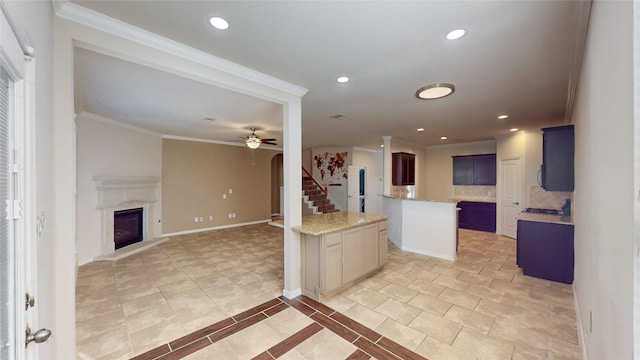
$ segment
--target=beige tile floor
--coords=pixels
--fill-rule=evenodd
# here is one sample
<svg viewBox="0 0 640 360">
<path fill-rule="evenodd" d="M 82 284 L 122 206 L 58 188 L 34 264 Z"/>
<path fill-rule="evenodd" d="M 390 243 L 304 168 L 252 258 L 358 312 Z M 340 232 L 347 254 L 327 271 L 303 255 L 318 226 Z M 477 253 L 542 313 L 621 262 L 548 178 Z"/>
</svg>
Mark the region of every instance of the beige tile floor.
<svg viewBox="0 0 640 360">
<path fill-rule="evenodd" d="M 389 260 L 381 271 L 324 302 L 324 303 L 417 353 L 432 359 L 580 359 L 571 286 L 524 276 L 515 263 L 515 240 L 495 235 L 461 229 L 458 258 L 455 263 L 402 251 L 389 243 Z M 78 268 L 76 305 L 77 315 L 77 359 L 126 359 L 279 296 L 283 287 L 282 230 L 263 224 L 174 237 L 168 241 L 115 262 L 94 262 Z M 192 354 L 186 359 L 248 359 L 309 324 L 309 319 L 292 309 L 288 310 Z M 284 355 L 281 359 L 314 359 L 345 358 L 355 347 L 325 328 Z"/>
</svg>

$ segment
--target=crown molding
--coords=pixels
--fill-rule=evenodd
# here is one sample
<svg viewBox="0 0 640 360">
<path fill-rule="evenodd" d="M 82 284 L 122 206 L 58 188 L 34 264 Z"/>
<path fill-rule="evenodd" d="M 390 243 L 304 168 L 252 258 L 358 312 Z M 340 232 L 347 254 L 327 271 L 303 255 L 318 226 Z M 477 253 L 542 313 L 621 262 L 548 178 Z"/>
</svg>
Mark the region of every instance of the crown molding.
<svg viewBox="0 0 640 360">
<path fill-rule="evenodd" d="M 162 137 L 164 134 L 133 125 L 128 124 L 109 118 L 86 111 L 82 111 L 76 117 L 76 121 L 78 117 L 79 117 L 101 122 L 111 125 L 127 129 L 132 130 L 154 136 Z"/>
<path fill-rule="evenodd" d="M 207 66 L 218 71 L 226 73 L 299 97 L 303 96 L 309 91 L 307 89 L 240 65 L 159 35 L 78 5 L 65 0 L 53 1 L 55 14 L 61 18 L 93 28 L 152 48 L 170 54 Z"/>
</svg>

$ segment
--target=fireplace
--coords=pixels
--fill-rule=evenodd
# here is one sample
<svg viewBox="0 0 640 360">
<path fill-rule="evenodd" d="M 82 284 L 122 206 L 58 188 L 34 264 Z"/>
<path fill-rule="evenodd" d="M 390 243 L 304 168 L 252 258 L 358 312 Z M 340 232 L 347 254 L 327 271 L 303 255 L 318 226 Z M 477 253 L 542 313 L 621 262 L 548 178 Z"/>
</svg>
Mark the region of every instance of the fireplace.
<svg viewBox="0 0 640 360">
<path fill-rule="evenodd" d="M 125 210 L 136 209 L 142 209 L 141 217 L 137 221 L 142 228 L 141 232 L 142 236 L 141 241 L 155 240 L 155 235 L 159 233 L 159 219 L 154 220 L 158 210 L 154 203 L 158 202 L 159 186 L 160 177 L 134 176 L 97 176 L 92 179 L 96 182 L 97 200 L 97 209 L 101 211 L 101 256 L 114 253 L 117 241 L 116 236 L 115 213 Z M 120 247 L 126 252 L 127 244 L 123 244 L 124 248 Z"/>
<path fill-rule="evenodd" d="M 116 250 L 129 245 L 142 241 L 144 236 L 143 229 L 143 208 L 136 208 L 134 209 L 129 209 L 118 211 L 114 211 L 114 241 Z"/>
</svg>

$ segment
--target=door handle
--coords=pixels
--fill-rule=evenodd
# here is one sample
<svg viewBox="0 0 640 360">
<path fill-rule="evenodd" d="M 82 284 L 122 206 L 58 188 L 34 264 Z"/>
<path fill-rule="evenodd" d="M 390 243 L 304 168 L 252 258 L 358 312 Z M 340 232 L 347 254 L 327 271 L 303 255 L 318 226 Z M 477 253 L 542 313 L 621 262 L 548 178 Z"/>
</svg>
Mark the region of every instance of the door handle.
<svg viewBox="0 0 640 360">
<path fill-rule="evenodd" d="M 27 346 L 30 342 L 41 343 L 47 341 L 48 339 L 51 335 L 52 334 L 50 330 L 48 329 L 43 328 L 32 334 L 30 328 L 26 328 L 26 335 L 25 346 Z"/>
</svg>

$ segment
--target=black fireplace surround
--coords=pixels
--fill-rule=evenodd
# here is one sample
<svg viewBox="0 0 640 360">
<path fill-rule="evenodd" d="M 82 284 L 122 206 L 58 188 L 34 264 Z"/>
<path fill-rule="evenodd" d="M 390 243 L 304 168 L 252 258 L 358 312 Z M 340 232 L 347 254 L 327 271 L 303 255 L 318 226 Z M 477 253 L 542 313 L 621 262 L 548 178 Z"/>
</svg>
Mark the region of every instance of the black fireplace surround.
<svg viewBox="0 0 640 360">
<path fill-rule="evenodd" d="M 129 209 L 114 212 L 114 236 L 115 248 L 116 250 L 129 245 L 139 242 L 143 240 L 143 208 L 137 208 L 133 209 Z"/>
</svg>

